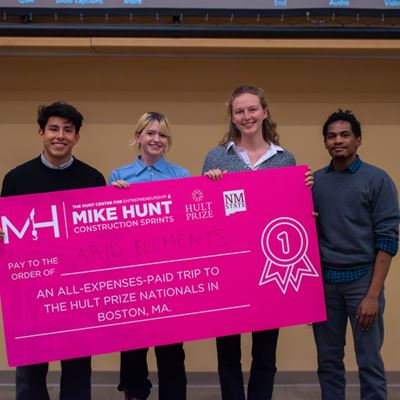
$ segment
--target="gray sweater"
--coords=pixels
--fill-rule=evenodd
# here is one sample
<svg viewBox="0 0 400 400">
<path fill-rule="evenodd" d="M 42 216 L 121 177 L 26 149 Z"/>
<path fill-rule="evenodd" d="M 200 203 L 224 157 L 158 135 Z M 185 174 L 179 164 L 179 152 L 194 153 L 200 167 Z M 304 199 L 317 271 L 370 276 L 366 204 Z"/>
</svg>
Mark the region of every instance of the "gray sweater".
<svg viewBox="0 0 400 400">
<path fill-rule="evenodd" d="M 356 268 L 373 264 L 377 250 L 381 249 L 393 255 L 396 253 L 398 240 L 399 212 L 397 193 L 394 183 L 388 174 L 383 170 L 361 161 L 359 168 L 352 172 L 348 170 L 343 172 L 335 171 L 330 167 L 326 167 L 315 172 L 314 177 L 313 196 L 315 209 L 319 214 L 317 221 L 321 261 L 323 266 L 337 268 Z"/>
<path fill-rule="evenodd" d="M 213 149 L 207 154 L 202 170 L 202 174 L 209 170 L 218 168 L 222 171 L 226 170 L 232 172 L 250 171 L 251 169 L 237 154 L 231 146 L 227 151 L 227 145 L 219 146 Z M 288 166 L 293 166 L 296 164 L 294 156 L 286 150 L 278 151 L 276 154 L 259 165 L 259 169 L 274 168 Z"/>
</svg>

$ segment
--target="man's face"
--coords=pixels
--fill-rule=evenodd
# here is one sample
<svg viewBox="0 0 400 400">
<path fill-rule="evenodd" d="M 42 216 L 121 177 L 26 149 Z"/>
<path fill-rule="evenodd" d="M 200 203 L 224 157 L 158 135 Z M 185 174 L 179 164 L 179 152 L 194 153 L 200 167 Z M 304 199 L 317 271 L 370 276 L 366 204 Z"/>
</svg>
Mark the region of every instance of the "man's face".
<svg viewBox="0 0 400 400">
<path fill-rule="evenodd" d="M 43 149 L 46 160 L 55 165 L 59 165 L 65 163 L 70 158 L 73 148 L 79 139 L 79 135 L 76 131 L 72 123 L 65 119 L 54 116 L 49 118 L 43 131 L 41 128 L 39 131 L 39 137 L 43 144 Z"/>
<path fill-rule="evenodd" d="M 357 153 L 357 149 L 361 144 L 361 137 L 356 137 L 352 130 L 350 122 L 339 120 L 329 125 L 327 130 L 327 134 L 325 140 L 325 146 L 331 156 L 333 160 L 343 160 L 343 161 L 355 159 Z"/>
</svg>

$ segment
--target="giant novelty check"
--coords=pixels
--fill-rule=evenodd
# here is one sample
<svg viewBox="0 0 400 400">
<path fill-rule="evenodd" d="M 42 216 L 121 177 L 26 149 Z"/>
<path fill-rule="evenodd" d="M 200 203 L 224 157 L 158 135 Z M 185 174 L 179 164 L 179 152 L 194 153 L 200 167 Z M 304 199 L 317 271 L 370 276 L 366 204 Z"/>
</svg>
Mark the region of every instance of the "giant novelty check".
<svg viewBox="0 0 400 400">
<path fill-rule="evenodd" d="M 217 182 L 201 177 L 135 184 L 126 189 L 107 187 L 0 198 L 0 224 L 5 233 L 4 241 L 0 245 L 0 274 L 1 296 L 8 361 L 11 366 L 78 357 L 306 323 L 325 319 L 325 312 L 311 192 L 304 184 L 305 167 L 289 167 L 253 172 L 230 173 Z"/>
</svg>

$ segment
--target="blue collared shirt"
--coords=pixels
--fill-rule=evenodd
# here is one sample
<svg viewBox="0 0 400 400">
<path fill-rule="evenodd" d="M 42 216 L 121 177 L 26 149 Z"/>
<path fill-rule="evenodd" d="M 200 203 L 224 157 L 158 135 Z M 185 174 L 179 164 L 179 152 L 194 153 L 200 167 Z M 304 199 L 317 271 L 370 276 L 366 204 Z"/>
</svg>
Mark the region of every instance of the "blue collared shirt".
<svg viewBox="0 0 400 400">
<path fill-rule="evenodd" d="M 354 161 L 349 165 L 347 167 L 343 172 L 347 172 L 353 174 L 357 172 L 360 168 L 362 164 L 362 161 L 358 154 L 356 157 Z M 334 171 L 334 168 L 332 160 L 326 171 L 326 173 L 333 171 Z"/>
<path fill-rule="evenodd" d="M 142 162 L 140 156 L 138 156 L 134 163 L 123 166 L 112 171 L 109 180 L 109 184 L 117 180 L 124 180 L 130 183 L 137 183 L 163 180 L 190 177 L 190 173 L 187 170 L 177 165 L 171 163 L 167 161 L 162 157 L 153 164 L 149 166 Z"/>
</svg>

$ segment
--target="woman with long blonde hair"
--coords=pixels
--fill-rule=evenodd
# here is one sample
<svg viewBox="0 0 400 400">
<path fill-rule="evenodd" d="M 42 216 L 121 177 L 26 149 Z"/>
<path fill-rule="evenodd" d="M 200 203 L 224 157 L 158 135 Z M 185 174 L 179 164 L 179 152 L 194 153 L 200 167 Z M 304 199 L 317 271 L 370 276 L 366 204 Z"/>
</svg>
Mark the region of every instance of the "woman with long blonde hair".
<svg viewBox="0 0 400 400">
<path fill-rule="evenodd" d="M 295 160 L 291 153 L 279 146 L 279 138 L 262 89 L 251 86 L 241 86 L 234 89 L 228 103 L 229 130 L 224 136 L 219 146 L 211 150 L 206 157 L 203 167 L 203 174 L 214 180 L 222 179 L 224 173 L 231 172 L 247 171 L 296 165 Z M 272 397 L 274 378 L 276 371 L 276 351 L 279 329 L 252 332 L 252 361 L 248 386 L 248 400 L 270 400 Z M 218 369 L 223 400 L 245 400 L 244 384 L 241 366 L 241 338 L 239 334 L 217 338 Z M 311 185 L 313 179 L 310 171 L 306 175 L 306 184 Z"/>
</svg>

